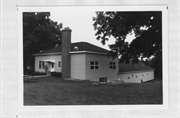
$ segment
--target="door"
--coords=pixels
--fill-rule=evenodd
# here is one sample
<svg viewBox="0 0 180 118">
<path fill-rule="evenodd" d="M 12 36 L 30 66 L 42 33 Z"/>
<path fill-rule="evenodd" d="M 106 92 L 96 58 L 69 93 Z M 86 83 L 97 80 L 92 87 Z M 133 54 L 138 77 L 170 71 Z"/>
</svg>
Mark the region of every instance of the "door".
<svg viewBox="0 0 180 118">
<path fill-rule="evenodd" d="M 55 65 L 56 64 L 52 63 L 50 65 L 50 72 L 54 72 L 55 70 Z"/>
</svg>

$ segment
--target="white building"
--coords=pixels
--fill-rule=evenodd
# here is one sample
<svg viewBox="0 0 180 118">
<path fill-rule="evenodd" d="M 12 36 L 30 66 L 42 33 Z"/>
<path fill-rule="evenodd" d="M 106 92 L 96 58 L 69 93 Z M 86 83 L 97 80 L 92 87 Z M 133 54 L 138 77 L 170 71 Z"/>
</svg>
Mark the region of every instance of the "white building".
<svg viewBox="0 0 180 118">
<path fill-rule="evenodd" d="M 107 54 L 108 50 L 101 48 L 86 42 L 80 42 L 76 43 L 72 43 L 71 46 L 71 53 L 70 51 L 71 59 L 71 78 L 82 79 L 98 80 L 98 77 L 107 77 L 110 79 L 117 79 L 116 77 L 118 70 L 118 59 L 111 60 L 113 59 L 111 58 L 107 58 Z M 61 47 L 62 46 L 58 47 L 35 54 L 34 53 L 35 59 L 35 71 L 40 72 L 45 72 L 45 70 L 44 68 L 46 64 L 48 67 L 48 71 L 53 72 L 62 72 L 62 64 L 63 66 L 62 58 Z"/>
<path fill-rule="evenodd" d="M 118 64 L 118 60 L 117 58 L 113 60 L 111 59 L 113 58 L 108 58 L 107 55 L 108 50 L 101 48 L 86 42 L 80 42 L 76 43 L 72 43 L 71 46 L 71 50 L 70 54 L 71 58 L 71 70 L 71 78 L 88 80 L 99 81 L 98 77 L 107 77 L 108 80 L 119 80 L 117 79 L 123 80 L 127 82 L 139 82 L 137 83 L 148 81 L 154 79 L 154 69 L 144 64 L 137 64 L 133 65 L 132 63 L 126 64 Z M 63 66 L 62 57 L 61 46 L 48 50 L 35 54 L 34 53 L 35 59 L 35 71 L 40 72 L 45 72 L 44 68 L 46 64 L 48 67 L 48 71 L 51 72 L 62 72 L 62 64 Z"/>
<path fill-rule="evenodd" d="M 138 83 L 148 81 L 154 79 L 154 69 L 146 65 L 138 64 L 133 65 L 132 63 L 126 64 L 118 64 L 118 59 L 116 58 L 113 60 L 112 58 L 108 58 L 107 54 L 108 50 L 102 48 L 86 42 L 83 42 L 71 43 L 71 30 L 69 29 L 65 29 L 62 33 L 62 45 L 58 47 L 47 50 L 46 51 L 34 54 L 35 58 L 35 71 L 40 72 L 45 72 L 45 64 L 48 68 L 47 73 L 54 72 L 62 72 L 62 76 L 65 78 L 70 78 L 87 80 L 98 81 L 100 77 L 107 77 L 107 80 L 123 80 L 127 82 L 134 82 Z"/>
</svg>

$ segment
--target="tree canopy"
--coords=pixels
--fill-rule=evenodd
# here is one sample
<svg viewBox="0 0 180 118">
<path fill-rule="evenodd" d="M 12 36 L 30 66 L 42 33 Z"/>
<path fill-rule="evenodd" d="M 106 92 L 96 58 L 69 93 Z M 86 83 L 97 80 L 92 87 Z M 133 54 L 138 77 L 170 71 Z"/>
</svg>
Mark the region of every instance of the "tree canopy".
<svg viewBox="0 0 180 118">
<path fill-rule="evenodd" d="M 125 12 L 109 11 L 105 12 L 101 11 L 100 12 L 96 12 L 96 16 L 92 18 L 94 22 L 93 25 L 96 32 L 96 36 L 97 40 L 99 40 L 104 44 L 112 37 L 116 39 L 115 43 L 109 46 L 110 48 L 109 56 L 114 58 L 116 57 L 120 57 L 120 62 L 130 63 L 129 62 L 131 58 L 133 63 L 138 63 L 138 58 L 142 57 L 146 57 L 148 58 L 152 56 L 156 56 L 158 52 L 162 52 L 162 15 L 161 11 L 143 12 Z M 127 35 L 132 33 L 136 34 L 135 35 L 135 39 L 130 43 L 129 44 L 126 40 Z"/>
<path fill-rule="evenodd" d="M 34 58 L 32 55 L 32 54 L 37 53 L 41 51 L 55 47 L 61 44 L 61 34 L 62 24 L 58 24 L 58 23 L 51 20 L 50 17 L 50 13 L 48 12 L 24 12 L 23 15 L 23 49 L 24 67 L 25 71 L 27 67 L 28 66 L 32 68 L 33 68 L 34 64 Z"/>
</svg>

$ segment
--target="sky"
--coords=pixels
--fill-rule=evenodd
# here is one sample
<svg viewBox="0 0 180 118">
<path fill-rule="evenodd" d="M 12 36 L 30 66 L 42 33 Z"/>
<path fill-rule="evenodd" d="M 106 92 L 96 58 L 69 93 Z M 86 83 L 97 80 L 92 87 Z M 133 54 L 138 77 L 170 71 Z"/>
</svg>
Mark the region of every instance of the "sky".
<svg viewBox="0 0 180 118">
<path fill-rule="evenodd" d="M 68 27 L 72 30 L 71 38 L 71 42 L 79 42 L 81 41 L 88 42 L 106 49 L 109 49 L 108 45 L 111 44 L 113 44 L 115 41 L 115 39 L 111 38 L 109 41 L 108 40 L 104 46 L 101 42 L 97 40 L 95 35 L 96 31 L 95 31 L 93 26 L 93 22 L 92 18 L 96 16 L 95 11 L 96 13 L 96 9 L 93 9 L 93 7 L 59 7 L 61 8 L 52 9 L 50 13 L 51 13 L 50 19 L 52 19 L 52 20 L 63 24 L 63 28 Z M 128 41 L 131 41 L 134 37 L 133 35 L 127 37 Z"/>
</svg>

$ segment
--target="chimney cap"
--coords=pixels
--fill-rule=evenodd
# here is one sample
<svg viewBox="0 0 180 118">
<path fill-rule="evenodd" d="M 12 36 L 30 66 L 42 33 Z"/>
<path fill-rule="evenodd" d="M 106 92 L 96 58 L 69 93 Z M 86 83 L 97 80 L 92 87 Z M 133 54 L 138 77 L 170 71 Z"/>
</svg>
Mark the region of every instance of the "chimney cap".
<svg viewBox="0 0 180 118">
<path fill-rule="evenodd" d="M 62 31 L 72 31 L 69 27 L 65 27 Z"/>
</svg>

